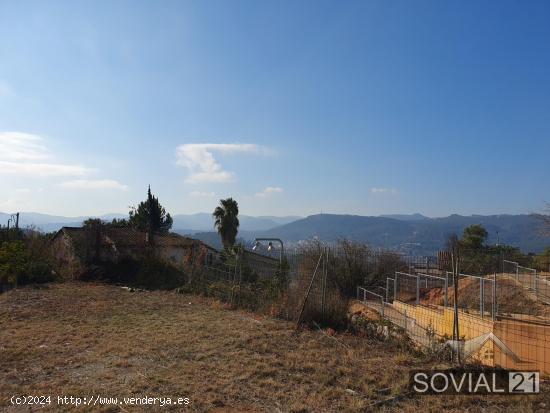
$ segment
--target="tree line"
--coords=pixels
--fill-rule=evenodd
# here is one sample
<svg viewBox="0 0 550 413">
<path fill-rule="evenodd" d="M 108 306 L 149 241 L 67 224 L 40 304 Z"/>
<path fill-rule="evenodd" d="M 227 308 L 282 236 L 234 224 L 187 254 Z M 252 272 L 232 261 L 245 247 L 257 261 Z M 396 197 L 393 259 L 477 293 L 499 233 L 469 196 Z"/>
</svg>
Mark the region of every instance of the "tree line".
<svg viewBox="0 0 550 413">
<path fill-rule="evenodd" d="M 84 227 L 92 227 L 98 225 L 107 225 L 113 227 L 124 227 L 133 228 L 140 231 L 145 231 L 152 235 L 155 234 L 165 234 L 169 232 L 173 224 L 173 218 L 160 203 L 158 197 L 154 196 L 149 185 L 147 193 L 147 198 L 135 207 L 131 207 L 128 218 L 119 219 L 115 218 L 110 222 L 105 224 L 98 218 L 92 218 L 84 221 Z M 214 227 L 217 231 L 221 239 L 224 249 L 229 250 L 234 246 L 238 232 L 239 224 L 239 209 L 237 201 L 232 198 L 220 199 L 219 204 L 212 213 Z"/>
<path fill-rule="evenodd" d="M 484 275 L 502 271 L 503 260 L 507 260 L 517 262 L 522 266 L 531 267 L 541 271 L 549 271 L 550 263 L 550 246 L 538 254 L 529 253 L 525 254 L 518 248 L 513 246 L 500 243 L 494 244 L 487 244 L 488 234 L 487 230 L 480 224 L 475 224 L 465 228 L 460 239 L 456 234 L 452 234 L 447 241 L 447 249 L 451 249 L 454 246 L 459 248 L 460 254 L 460 272 L 476 275 Z"/>
</svg>

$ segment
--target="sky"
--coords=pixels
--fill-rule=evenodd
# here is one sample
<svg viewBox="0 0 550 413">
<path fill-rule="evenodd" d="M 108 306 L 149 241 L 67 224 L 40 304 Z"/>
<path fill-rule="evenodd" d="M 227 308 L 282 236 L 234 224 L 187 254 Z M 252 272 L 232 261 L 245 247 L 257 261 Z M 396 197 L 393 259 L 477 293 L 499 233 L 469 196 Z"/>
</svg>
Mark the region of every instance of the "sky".
<svg viewBox="0 0 550 413">
<path fill-rule="evenodd" d="M 148 185 L 171 214 L 212 211 L 221 198 L 231 196 L 239 202 L 241 213 L 251 215 L 308 215 L 322 212 L 370 215 L 419 212 L 431 216 L 541 212 L 550 195 L 550 1 L 320 1 L 88 1 L 0 1 L 0 212 L 30 211 L 69 216 L 123 213 L 145 198 Z"/>
</svg>

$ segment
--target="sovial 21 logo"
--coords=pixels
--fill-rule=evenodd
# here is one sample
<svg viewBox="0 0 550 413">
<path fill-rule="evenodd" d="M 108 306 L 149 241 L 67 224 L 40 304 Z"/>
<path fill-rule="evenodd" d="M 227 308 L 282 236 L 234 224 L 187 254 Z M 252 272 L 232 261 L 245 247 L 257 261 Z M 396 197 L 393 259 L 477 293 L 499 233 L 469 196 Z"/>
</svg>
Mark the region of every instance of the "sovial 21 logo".
<svg viewBox="0 0 550 413">
<path fill-rule="evenodd" d="M 444 370 L 414 370 L 409 373 L 409 389 L 417 394 L 439 394 L 486 395 L 493 394 L 497 395 L 508 394 L 528 394 L 539 393 L 539 371 L 515 371 L 500 369 L 476 369 L 457 368 Z"/>
</svg>

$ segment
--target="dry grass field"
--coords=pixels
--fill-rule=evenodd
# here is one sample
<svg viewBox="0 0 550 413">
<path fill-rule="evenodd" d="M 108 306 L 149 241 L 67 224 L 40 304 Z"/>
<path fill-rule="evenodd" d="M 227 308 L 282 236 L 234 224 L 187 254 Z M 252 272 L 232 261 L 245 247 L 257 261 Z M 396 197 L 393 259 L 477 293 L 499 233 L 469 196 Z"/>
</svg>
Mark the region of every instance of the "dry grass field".
<svg viewBox="0 0 550 413">
<path fill-rule="evenodd" d="M 546 384 L 537 397 L 407 396 L 386 403 L 378 403 L 406 392 L 408 370 L 433 365 L 420 358 L 393 348 L 388 344 L 346 334 L 331 337 L 318 330 L 304 330 L 294 335 L 292 323 L 225 308 L 220 304 L 197 297 L 165 292 L 132 292 L 113 286 L 97 284 L 67 283 L 50 285 L 40 289 L 29 287 L 11 291 L 0 296 L 0 411 L 96 411 L 111 412 L 172 411 L 252 412 L 431 411 L 499 412 L 504 411 L 547 411 L 550 407 L 550 393 Z M 55 402 L 47 409 L 10 406 L 9 397 L 20 394 L 85 397 L 91 395 L 119 397 L 188 397 L 191 403 L 186 407 L 108 406 L 82 407 L 58 406 Z"/>
</svg>

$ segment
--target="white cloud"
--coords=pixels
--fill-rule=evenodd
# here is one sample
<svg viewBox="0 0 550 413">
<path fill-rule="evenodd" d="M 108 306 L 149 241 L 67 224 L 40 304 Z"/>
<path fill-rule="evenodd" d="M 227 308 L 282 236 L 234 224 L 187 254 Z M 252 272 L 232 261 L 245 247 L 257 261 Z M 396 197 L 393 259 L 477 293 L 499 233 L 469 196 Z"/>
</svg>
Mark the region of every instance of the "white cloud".
<svg viewBox="0 0 550 413">
<path fill-rule="evenodd" d="M 40 143 L 44 140 L 40 136 L 18 132 L 2 132 L 0 135 L 0 159 L 7 160 L 20 160 L 31 161 L 47 159 L 50 155 L 45 146 Z"/>
<path fill-rule="evenodd" d="M 389 193 L 393 194 L 397 193 L 397 190 L 393 188 L 379 187 L 372 187 L 371 190 L 372 193 Z"/>
<path fill-rule="evenodd" d="M 9 174 L 41 176 L 81 176 L 91 172 L 92 170 L 81 165 L 71 165 L 48 163 L 34 163 L 12 162 L 8 162 L 0 161 L 0 173 Z"/>
<path fill-rule="evenodd" d="M 109 179 L 95 180 L 89 180 L 81 179 L 79 180 L 73 180 L 60 183 L 58 186 L 69 189 L 83 189 L 87 190 L 92 189 L 104 189 L 127 190 L 128 186 L 120 183 L 117 181 Z"/>
<path fill-rule="evenodd" d="M 262 191 L 257 193 L 253 196 L 260 198 L 266 198 L 271 196 L 275 194 L 283 193 L 283 189 L 280 187 L 267 187 Z"/>
<path fill-rule="evenodd" d="M 201 183 L 206 182 L 223 183 L 232 182 L 235 178 L 234 173 L 223 169 L 222 165 L 215 159 L 213 153 L 220 153 L 230 155 L 238 153 L 249 153 L 265 154 L 269 152 L 269 149 L 253 144 L 186 144 L 176 147 L 176 154 L 177 164 L 185 167 L 189 170 L 190 174 L 185 181 L 189 183 Z"/>
<path fill-rule="evenodd" d="M 52 158 L 51 154 L 43 143 L 44 139 L 37 135 L 30 134 L 19 132 L 0 132 L 0 173 L 7 174 L 42 176 L 81 176 L 91 172 L 92 170 L 81 165 L 67 164 L 47 161 Z"/>
<path fill-rule="evenodd" d="M 216 196 L 215 192 L 207 192 L 195 191 L 191 191 L 189 195 L 193 197 L 206 197 L 211 198 Z"/>
</svg>

